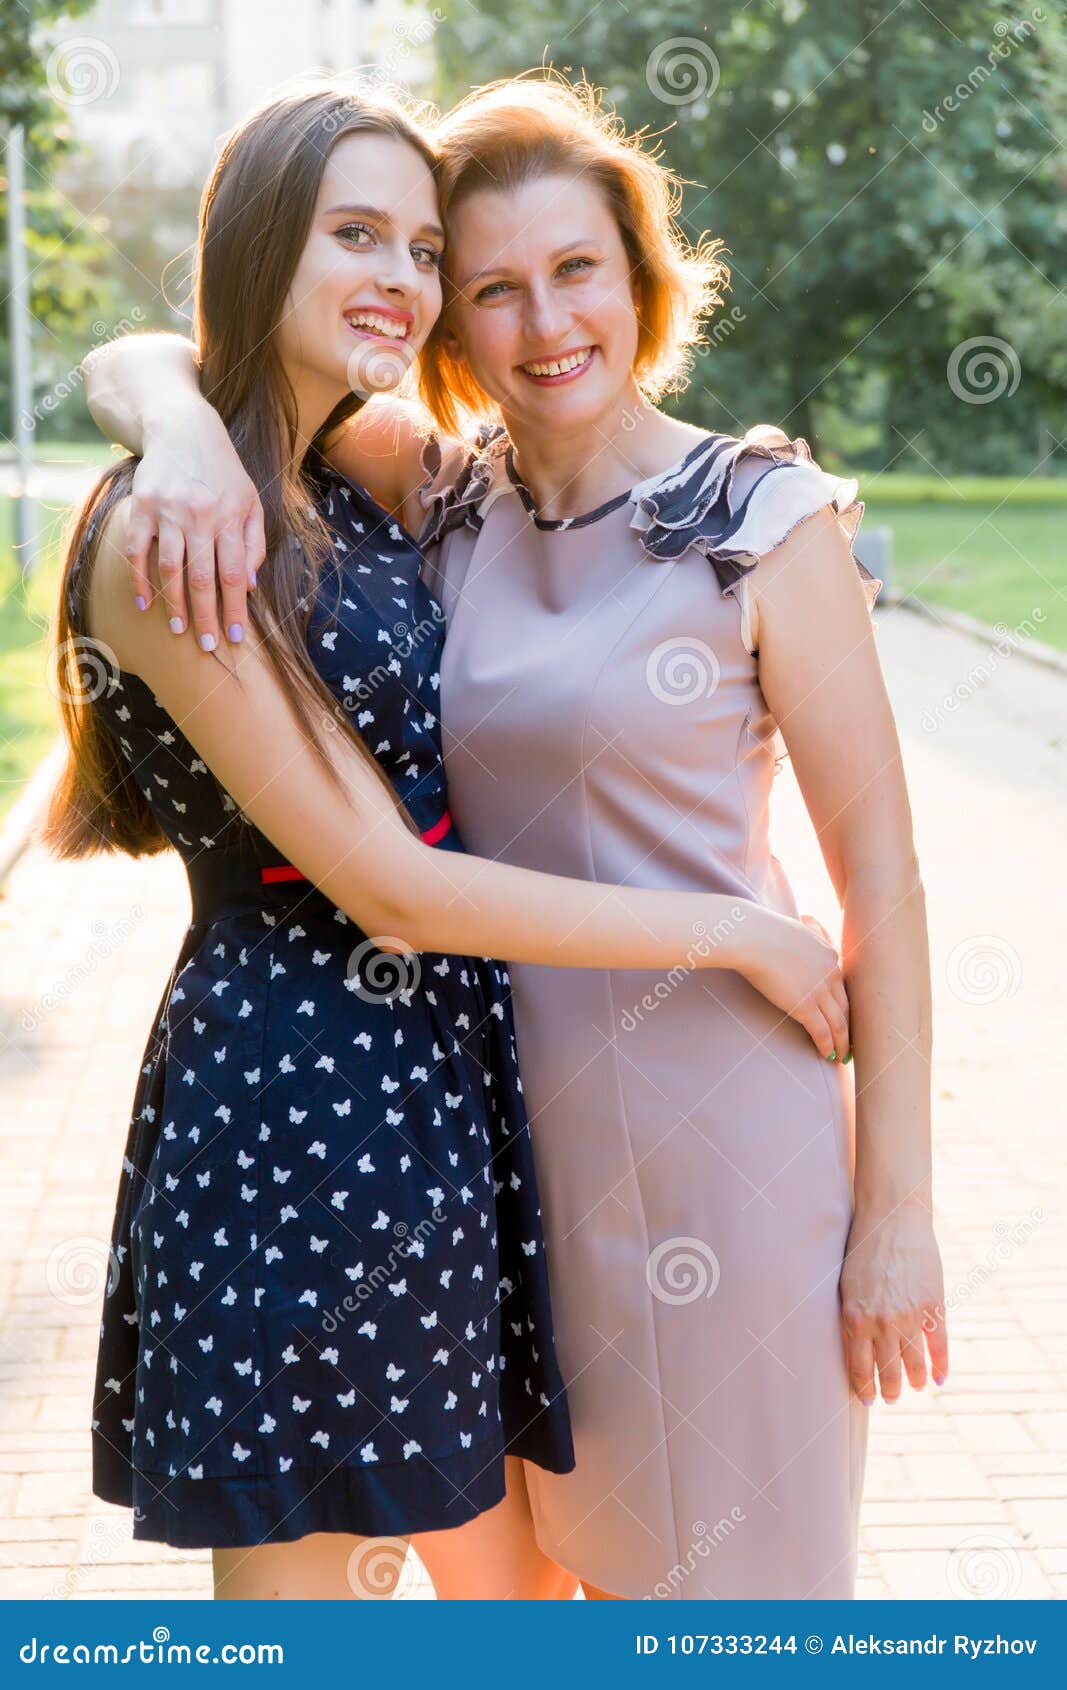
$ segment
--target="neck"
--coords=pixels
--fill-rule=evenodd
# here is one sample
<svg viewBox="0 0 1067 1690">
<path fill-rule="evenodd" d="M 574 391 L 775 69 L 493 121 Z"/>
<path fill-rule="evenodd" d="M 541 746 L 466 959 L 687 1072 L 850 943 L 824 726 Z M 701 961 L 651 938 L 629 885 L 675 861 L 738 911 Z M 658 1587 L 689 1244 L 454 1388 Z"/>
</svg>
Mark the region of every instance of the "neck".
<svg viewBox="0 0 1067 1690">
<path fill-rule="evenodd" d="M 604 412 L 570 431 L 556 430 L 505 410 L 502 416 L 515 452 L 515 465 L 541 516 L 553 520 L 585 513 L 669 466 L 705 432 L 666 417 L 641 395 L 633 383 Z"/>
<path fill-rule="evenodd" d="M 305 371 L 295 374 L 291 371 L 286 371 L 296 403 L 296 438 L 293 460 L 294 469 L 299 469 L 313 440 L 332 411 L 346 394 L 347 390 Z"/>
</svg>

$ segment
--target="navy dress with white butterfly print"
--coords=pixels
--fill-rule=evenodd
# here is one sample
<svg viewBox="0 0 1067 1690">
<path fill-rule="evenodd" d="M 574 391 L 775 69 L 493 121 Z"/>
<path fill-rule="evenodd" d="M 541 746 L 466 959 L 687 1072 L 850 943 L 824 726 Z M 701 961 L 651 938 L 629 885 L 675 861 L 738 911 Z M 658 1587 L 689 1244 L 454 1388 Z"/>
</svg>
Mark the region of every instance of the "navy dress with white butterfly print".
<svg viewBox="0 0 1067 1690">
<path fill-rule="evenodd" d="M 143 681 L 120 671 L 94 703 L 189 875 L 194 914 L 145 1048 L 119 1187 L 101 1329 L 92 1425 L 94 1494 L 134 1509 L 133 1536 L 185 1547 L 250 1546 L 320 1531 L 398 1535 L 459 1525 L 504 1497 L 504 1450 L 561 1473 L 574 1467 L 568 1409 L 556 1360 L 537 1191 L 517 1063 L 507 970 L 492 960 L 427 952 L 390 956 L 279 856 L 218 783 Z M 350 711 L 426 840 L 441 849 L 463 849 L 448 816 L 436 702 L 443 618 L 421 575 L 416 543 L 367 496 L 316 458 L 311 465 L 317 503 L 333 536 L 338 571 L 325 568 L 308 625 L 308 649 L 342 710 Z M 74 626 L 85 633 L 79 572 L 69 587 Z"/>
</svg>

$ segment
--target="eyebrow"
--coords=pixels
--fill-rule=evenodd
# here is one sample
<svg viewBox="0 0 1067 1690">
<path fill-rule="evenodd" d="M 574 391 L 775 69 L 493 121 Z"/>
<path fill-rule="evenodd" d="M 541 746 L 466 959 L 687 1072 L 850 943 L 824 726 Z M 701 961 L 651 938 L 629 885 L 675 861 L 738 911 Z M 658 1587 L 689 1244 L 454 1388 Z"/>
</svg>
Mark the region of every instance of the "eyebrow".
<svg viewBox="0 0 1067 1690">
<path fill-rule="evenodd" d="M 378 206 L 343 203 L 329 208 L 321 215 L 330 216 L 340 214 L 369 216 L 394 226 L 393 219 Z M 444 241 L 444 229 L 436 223 L 427 223 L 420 228 L 419 233 L 432 235 Z"/>
<path fill-rule="evenodd" d="M 550 262 L 554 262 L 568 252 L 580 247 L 591 247 L 597 244 L 593 238 L 580 238 L 554 250 L 549 256 Z M 509 267 L 505 265 L 493 265 L 476 272 L 464 281 L 461 288 L 466 289 L 485 276 L 506 272 Z"/>
</svg>

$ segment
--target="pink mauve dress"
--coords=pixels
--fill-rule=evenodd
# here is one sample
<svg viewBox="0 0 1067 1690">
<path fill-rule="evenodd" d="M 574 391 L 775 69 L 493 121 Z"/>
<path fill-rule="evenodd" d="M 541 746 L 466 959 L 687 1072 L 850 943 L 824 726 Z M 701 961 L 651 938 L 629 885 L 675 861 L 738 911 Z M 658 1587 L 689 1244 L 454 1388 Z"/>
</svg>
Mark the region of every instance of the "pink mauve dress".
<svg viewBox="0 0 1067 1690">
<path fill-rule="evenodd" d="M 868 1412 L 849 1392 L 837 1290 L 852 1212 L 854 1109 L 851 1070 L 821 1059 L 807 1034 L 734 971 L 561 969 L 512 964 L 518 1048 L 542 1204 L 552 1303 L 578 1461 L 570 1474 L 526 1468 L 538 1542 L 548 1555 L 598 1587 L 629 1599 L 852 1597 Z M 514 864 L 597 882 L 721 893 L 797 915 L 793 894 L 769 843 L 768 800 L 782 742 L 762 695 L 748 627 L 748 574 L 797 523 L 829 503 L 851 542 L 863 511 L 854 483 L 821 471 L 803 441 L 773 445 L 710 434 L 670 469 L 577 519 L 538 519 L 503 431 L 483 433 L 476 447 L 428 445 L 424 488 L 426 577 L 447 613 L 440 706 L 450 806 L 468 851 Z M 870 609 L 882 585 L 857 561 Z"/>
</svg>

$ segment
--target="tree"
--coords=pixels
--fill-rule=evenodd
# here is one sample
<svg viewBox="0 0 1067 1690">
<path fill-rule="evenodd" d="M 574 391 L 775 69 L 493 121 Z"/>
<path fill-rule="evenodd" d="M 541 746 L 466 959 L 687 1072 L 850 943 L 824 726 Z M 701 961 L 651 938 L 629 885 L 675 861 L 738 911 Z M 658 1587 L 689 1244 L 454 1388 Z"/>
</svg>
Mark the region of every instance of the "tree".
<svg viewBox="0 0 1067 1690">
<path fill-rule="evenodd" d="M 88 9 L 94 0 L 20 0 L 0 15 L 0 126 L 4 139 L 10 125 L 22 124 L 25 131 L 27 224 L 37 397 L 34 420 L 47 430 L 87 426 L 81 400 L 67 406 L 67 395 L 78 392 L 77 365 L 96 324 L 98 339 L 108 330 L 113 291 L 106 274 L 106 253 L 91 220 L 81 217 L 55 185 L 55 171 L 74 146 L 62 99 L 62 64 L 48 55 L 47 27 Z M 0 323 L 0 398 L 6 430 L 10 416 L 10 350 L 5 308 Z M 6 301 L 9 288 L 9 255 L 5 243 L 0 255 L 0 289 Z M 6 221 L 7 176 L 0 178 L 0 220 Z"/>
<path fill-rule="evenodd" d="M 667 161 L 689 182 L 682 221 L 692 237 L 706 229 L 726 240 L 734 281 L 725 313 L 677 408 L 690 418 L 733 431 L 759 420 L 775 421 L 832 451 L 841 447 L 856 467 L 931 459 L 946 470 L 1030 468 L 1040 427 L 1067 435 L 1066 307 L 1055 282 L 1062 271 L 1067 206 L 1062 149 L 1067 98 L 1067 26 L 1057 8 L 1037 6 L 1009 20 L 985 0 L 905 0 L 891 8 L 866 0 L 648 0 L 640 9 L 555 0 L 536 16 L 518 13 L 508 0 L 472 0 L 441 25 L 435 37 L 443 103 L 466 92 L 473 63 L 481 83 L 543 61 L 602 86 L 629 126 L 658 132 Z M 1005 379 L 997 403 L 976 403 L 960 372 L 982 381 Z M 950 376 L 953 351 L 971 339 L 1004 344 L 959 357 Z"/>
</svg>

